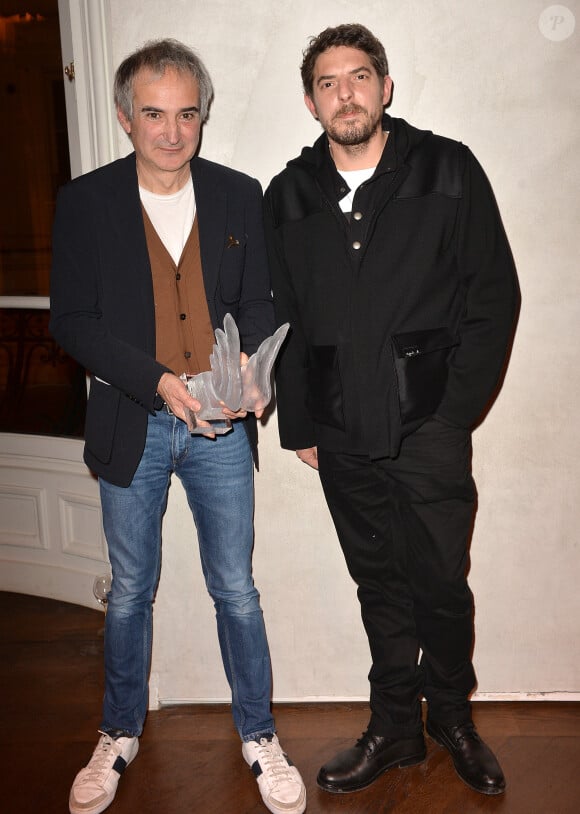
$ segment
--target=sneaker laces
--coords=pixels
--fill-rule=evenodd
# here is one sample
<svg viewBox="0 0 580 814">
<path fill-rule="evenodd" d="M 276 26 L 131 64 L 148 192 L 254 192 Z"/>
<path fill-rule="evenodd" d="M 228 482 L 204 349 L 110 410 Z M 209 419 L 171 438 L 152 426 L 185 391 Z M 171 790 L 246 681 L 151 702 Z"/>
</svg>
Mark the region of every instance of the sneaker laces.
<svg viewBox="0 0 580 814">
<path fill-rule="evenodd" d="M 292 772 L 287 758 L 279 745 L 272 740 L 262 737 L 258 742 L 258 750 L 260 765 L 272 775 L 274 780 L 278 781 L 289 780 L 294 780 L 294 776 Z"/>
<path fill-rule="evenodd" d="M 83 772 L 82 778 L 78 779 L 86 782 L 94 780 L 98 781 L 101 777 L 110 771 L 112 763 L 116 760 L 119 752 L 115 740 L 105 733 L 101 733 L 102 736 L 97 745 L 89 762 Z"/>
</svg>

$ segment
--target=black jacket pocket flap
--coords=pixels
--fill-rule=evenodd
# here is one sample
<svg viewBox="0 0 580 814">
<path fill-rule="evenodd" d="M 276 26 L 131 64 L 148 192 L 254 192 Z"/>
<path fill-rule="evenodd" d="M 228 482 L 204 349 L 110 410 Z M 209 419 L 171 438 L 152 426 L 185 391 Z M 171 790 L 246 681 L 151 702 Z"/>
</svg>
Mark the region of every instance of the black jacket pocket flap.
<svg viewBox="0 0 580 814">
<path fill-rule="evenodd" d="M 396 355 L 400 358 L 409 358 L 426 354 L 440 350 L 448 350 L 459 344 L 459 338 L 453 335 L 446 327 L 433 329 L 423 330 L 400 333 L 392 335 L 392 340 Z"/>
</svg>

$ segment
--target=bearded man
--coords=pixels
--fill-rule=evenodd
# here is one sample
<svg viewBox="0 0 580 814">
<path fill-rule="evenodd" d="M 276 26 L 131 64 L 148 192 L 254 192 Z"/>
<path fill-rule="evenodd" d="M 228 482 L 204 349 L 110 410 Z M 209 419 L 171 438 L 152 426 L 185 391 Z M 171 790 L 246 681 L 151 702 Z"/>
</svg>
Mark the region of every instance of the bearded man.
<svg viewBox="0 0 580 814">
<path fill-rule="evenodd" d="M 484 794 L 499 794 L 505 790 L 505 778 L 495 756 L 479 736 L 473 723 L 469 698 L 476 682 L 472 663 L 473 601 L 466 575 L 476 493 L 471 471 L 471 431 L 488 409 L 502 377 L 520 298 L 512 257 L 488 181 L 470 150 L 460 143 L 418 129 L 383 112 L 393 89 L 383 45 L 366 27 L 354 24 L 329 28 L 310 41 L 301 68 L 306 106 L 325 132 L 272 181 L 266 193 L 266 228 L 277 320 L 292 327 L 277 370 L 277 401 L 281 444 L 317 470 L 351 576 L 355 580 L 372 656 L 369 727 L 357 743 L 325 764 L 318 774 L 318 785 L 329 792 L 351 792 L 366 787 L 388 769 L 420 763 L 426 755 L 420 699 L 427 699 L 427 733 L 451 754 L 457 773 L 470 787 Z"/>
</svg>

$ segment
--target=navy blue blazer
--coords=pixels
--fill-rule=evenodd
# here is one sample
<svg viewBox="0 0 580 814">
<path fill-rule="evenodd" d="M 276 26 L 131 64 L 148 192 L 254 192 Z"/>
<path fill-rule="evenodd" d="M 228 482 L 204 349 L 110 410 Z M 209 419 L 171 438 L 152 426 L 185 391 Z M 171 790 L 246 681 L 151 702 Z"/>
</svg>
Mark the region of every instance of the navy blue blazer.
<svg viewBox="0 0 580 814">
<path fill-rule="evenodd" d="M 92 374 L 85 429 L 85 462 L 96 474 L 119 486 L 129 486 L 145 446 L 148 413 L 155 411 L 157 383 L 167 368 L 154 359 L 156 346 L 153 285 L 138 188 L 135 153 L 73 180 L 59 191 L 53 230 L 50 330 L 58 344 Z M 202 267 L 208 307 L 213 327 L 222 327 L 226 313 L 231 313 L 239 328 L 242 349 L 250 356 L 274 329 L 273 307 L 262 222 L 262 191 L 258 180 L 196 156 L 191 162 L 199 229 Z M 255 450 L 255 422 L 251 416 L 246 425 Z"/>
</svg>

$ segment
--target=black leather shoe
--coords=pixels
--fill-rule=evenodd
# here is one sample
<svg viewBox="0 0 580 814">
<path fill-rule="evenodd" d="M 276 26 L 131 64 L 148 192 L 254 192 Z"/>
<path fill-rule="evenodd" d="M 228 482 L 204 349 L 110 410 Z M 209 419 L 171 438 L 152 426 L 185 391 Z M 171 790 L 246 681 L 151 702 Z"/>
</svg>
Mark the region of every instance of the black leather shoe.
<svg viewBox="0 0 580 814">
<path fill-rule="evenodd" d="M 333 793 L 345 793 L 360 790 L 370 785 L 389 768 L 410 766 L 421 763 L 427 754 L 423 735 L 406 739 L 388 739 L 382 736 L 365 733 L 357 742 L 355 746 L 342 752 L 321 768 L 317 777 L 317 783 L 320 788 Z"/>
<path fill-rule="evenodd" d="M 427 721 L 426 729 L 431 738 L 448 750 L 452 758 L 456 772 L 463 781 L 471 788 L 484 794 L 493 795 L 504 793 L 506 786 L 505 777 L 496 758 L 490 749 L 480 738 L 473 723 L 469 723 L 459 726 L 444 726 L 431 721 Z"/>
</svg>

